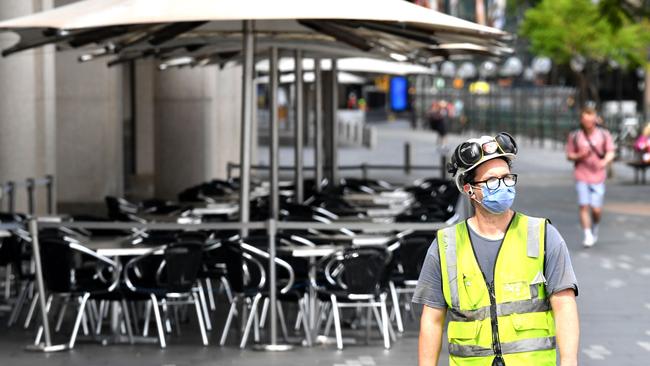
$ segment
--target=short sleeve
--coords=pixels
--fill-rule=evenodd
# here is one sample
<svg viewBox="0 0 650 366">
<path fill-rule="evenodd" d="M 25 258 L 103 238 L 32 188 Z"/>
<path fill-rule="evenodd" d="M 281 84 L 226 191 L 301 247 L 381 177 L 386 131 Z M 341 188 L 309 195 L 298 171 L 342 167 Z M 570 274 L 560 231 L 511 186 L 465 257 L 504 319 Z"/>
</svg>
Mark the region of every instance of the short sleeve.
<svg viewBox="0 0 650 366">
<path fill-rule="evenodd" d="M 445 308 L 447 307 L 442 288 L 442 279 L 439 254 L 437 240 L 434 240 L 427 252 L 415 291 L 411 301 L 415 303 L 426 305 L 433 308 Z"/>
<path fill-rule="evenodd" d="M 549 295 L 568 289 L 573 289 L 576 295 L 578 294 L 578 284 L 574 270 L 571 261 L 568 249 L 564 240 L 556 228 L 552 225 L 548 223 L 546 232 L 545 268 L 544 273 L 546 280 L 546 290 Z"/>
</svg>

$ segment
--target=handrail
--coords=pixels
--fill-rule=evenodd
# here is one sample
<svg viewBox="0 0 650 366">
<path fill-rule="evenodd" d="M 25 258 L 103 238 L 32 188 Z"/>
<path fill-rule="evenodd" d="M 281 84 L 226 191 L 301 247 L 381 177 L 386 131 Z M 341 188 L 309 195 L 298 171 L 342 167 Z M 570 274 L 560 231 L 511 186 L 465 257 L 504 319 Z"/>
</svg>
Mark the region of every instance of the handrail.
<svg viewBox="0 0 650 366">
<path fill-rule="evenodd" d="M 43 221 L 39 223 L 39 227 L 48 228 L 64 227 L 72 229 L 130 229 L 135 228 L 140 229 L 163 230 L 203 229 L 222 230 L 235 230 L 244 228 L 249 229 L 268 229 L 268 221 L 258 221 L 245 223 L 235 222 L 201 223 L 191 223 L 185 224 L 153 222 L 146 223 L 132 222 L 93 222 L 89 221 L 67 222 L 61 222 Z M 277 229 L 320 229 L 324 230 L 333 229 L 367 230 L 387 231 L 420 230 L 437 230 L 449 226 L 451 223 L 443 222 L 434 222 L 430 223 L 414 222 L 386 223 L 360 222 L 338 222 L 334 221 L 330 223 L 286 221 L 275 222 Z"/>
<path fill-rule="evenodd" d="M 404 164 L 372 164 L 364 163 L 357 165 L 339 165 L 338 170 L 358 170 L 362 172 L 362 179 L 368 179 L 368 170 L 399 170 L 409 174 L 414 170 L 439 170 L 441 178 L 445 178 L 447 157 L 443 154 L 440 158 L 440 164 L 436 165 L 415 164 L 411 164 L 409 153 L 409 157 Z M 231 179 L 233 175 L 232 171 L 241 168 L 241 165 L 230 162 L 227 165 L 227 178 Z M 258 165 L 250 165 L 250 170 L 268 170 L 271 168 L 267 165 Z M 295 171 L 295 167 L 291 166 L 281 166 L 277 169 L 281 171 Z M 303 171 L 313 171 L 316 169 L 312 166 L 303 166 Z M 329 169 L 330 167 L 326 165 L 322 169 Z"/>
</svg>

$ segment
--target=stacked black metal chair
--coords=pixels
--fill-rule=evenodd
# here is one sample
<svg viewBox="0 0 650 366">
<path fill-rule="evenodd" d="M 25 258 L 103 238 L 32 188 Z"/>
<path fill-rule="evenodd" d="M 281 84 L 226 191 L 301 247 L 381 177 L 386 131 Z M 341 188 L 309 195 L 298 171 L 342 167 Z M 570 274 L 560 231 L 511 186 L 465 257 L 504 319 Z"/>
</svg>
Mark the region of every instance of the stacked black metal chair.
<svg viewBox="0 0 650 366">
<path fill-rule="evenodd" d="M 330 312 L 326 318 L 325 335 L 327 335 L 332 324 L 335 328 L 337 348 L 343 349 L 342 322 L 341 309 L 367 307 L 366 320 L 366 333 L 368 338 L 373 316 L 382 334 L 385 349 L 390 348 L 391 340 L 394 336 L 387 309 L 387 300 L 388 294 L 386 282 L 391 255 L 385 248 L 350 248 L 336 252 L 322 259 L 316 263 L 315 267 L 319 275 L 312 284 L 317 292 L 319 300 L 329 306 L 321 308 L 321 312 L 329 308 Z M 319 313 L 316 329 L 319 329 L 322 324 L 323 317 Z"/>
<path fill-rule="evenodd" d="M 404 189 L 408 192 L 412 193 L 415 199 L 415 204 L 395 219 L 396 222 L 444 222 L 453 218 L 455 214 L 456 204 L 459 197 L 459 193 L 452 181 L 436 178 L 430 178 L 419 182 L 415 185 Z"/>
<path fill-rule="evenodd" d="M 170 331 L 172 321 L 179 331 L 180 321 L 175 310 L 170 314 L 169 308 L 174 306 L 193 305 L 201 334 L 203 344 L 208 346 L 208 341 L 205 324 L 205 316 L 202 303 L 203 293 L 197 285 L 197 277 L 202 264 L 204 243 L 198 241 L 186 240 L 181 240 L 177 242 L 153 248 L 147 253 L 132 259 L 126 264 L 123 271 L 124 281 L 128 292 L 127 297 L 133 300 L 149 298 L 150 307 L 153 311 L 159 338 L 160 347 L 165 348 L 167 344 L 165 334 L 166 330 Z M 149 309 L 145 315 L 145 329 L 149 327 Z M 167 329 L 163 328 L 163 314 L 164 318 Z"/>
<path fill-rule="evenodd" d="M 30 294 L 34 292 L 34 274 L 28 269 L 31 261 L 31 247 L 29 243 L 31 239 L 28 232 L 20 227 L 9 230 L 5 230 L 0 238 L 0 266 L 5 267 L 5 283 L 4 287 L 6 300 L 11 302 L 11 312 L 7 324 L 8 326 L 12 326 L 17 320 L 25 304 L 28 300 Z M 11 224 L 24 225 L 26 218 L 23 214 L 7 213 L 0 213 L 0 221 L 4 224 Z M 12 288 L 18 289 L 17 290 L 14 298 Z"/>
<path fill-rule="evenodd" d="M 39 233 L 44 284 L 48 294 L 46 308 L 49 313 L 56 298 L 63 300 L 56 324 L 55 331 L 59 331 L 69 302 L 73 301 L 78 303 L 78 309 L 68 344 L 68 348 L 73 348 L 75 343 L 80 326 L 83 326 L 84 333 L 88 334 L 97 327 L 97 323 L 102 320 L 96 317 L 94 312 L 88 311 L 87 302 L 92 299 L 99 299 L 109 294 L 116 293 L 119 289 L 119 263 L 100 255 L 59 231 L 55 229 L 48 229 Z M 122 312 L 129 335 L 133 336 L 129 328 L 131 323 L 127 309 L 123 307 Z M 39 343 L 42 336 L 43 329 L 41 325 L 37 333 L 35 344 Z"/>
<path fill-rule="evenodd" d="M 429 248 L 437 232 L 423 231 L 413 231 L 398 238 L 398 242 L 392 249 L 392 258 L 388 282 L 393 309 L 391 315 L 395 317 L 397 328 L 400 333 L 404 331 L 404 325 L 402 313 L 402 309 L 409 313 L 412 320 L 415 320 L 414 313 L 411 306 L 411 296 L 415 290 L 421 269 Z"/>
<path fill-rule="evenodd" d="M 268 315 L 270 282 L 267 273 L 270 263 L 270 256 L 264 247 L 269 238 L 261 237 L 249 237 L 241 240 L 223 242 L 223 255 L 226 260 L 227 276 L 233 295 L 233 299 L 220 341 L 221 346 L 225 345 L 234 317 L 240 316 L 241 323 L 245 324 L 239 347 L 245 349 L 252 330 L 254 334 L 254 341 L 259 342 L 259 331 Z M 297 303 L 300 312 L 307 313 L 307 299 L 305 295 L 307 288 L 303 281 L 296 282 L 296 273 L 293 266 L 281 257 L 276 257 L 275 262 L 277 278 L 277 304 L 278 316 L 284 337 L 289 338 L 282 304 L 288 302 Z M 311 345 L 311 337 L 306 317 L 303 317 L 302 321 L 306 343 Z M 306 275 L 301 272 L 301 277 Z"/>
</svg>

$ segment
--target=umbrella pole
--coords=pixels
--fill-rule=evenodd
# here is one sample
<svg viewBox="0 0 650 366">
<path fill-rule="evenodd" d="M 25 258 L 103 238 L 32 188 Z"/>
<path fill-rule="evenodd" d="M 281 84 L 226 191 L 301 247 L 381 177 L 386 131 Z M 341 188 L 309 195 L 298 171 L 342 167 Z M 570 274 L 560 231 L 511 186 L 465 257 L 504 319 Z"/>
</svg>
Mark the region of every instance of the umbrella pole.
<svg viewBox="0 0 650 366">
<path fill-rule="evenodd" d="M 315 182 L 316 186 L 315 189 L 317 192 L 321 191 L 321 183 L 323 179 L 323 166 L 322 162 L 323 156 L 323 116 L 322 109 L 323 105 L 322 92 L 322 84 L 321 59 L 314 59 L 315 64 L 314 68 L 315 80 L 314 86 L 315 90 L 315 109 L 314 113 L 315 117 L 314 152 L 315 176 Z"/>
<path fill-rule="evenodd" d="M 252 132 L 253 73 L 253 56 L 254 52 L 253 45 L 253 20 L 245 20 L 243 23 L 243 60 L 242 83 L 242 115 L 240 153 L 240 221 L 243 225 L 249 222 L 250 214 L 250 190 L 251 158 Z M 245 238 L 248 234 L 248 228 L 241 228 L 241 236 Z"/>
<path fill-rule="evenodd" d="M 330 112 L 329 115 L 331 119 L 330 138 L 330 149 L 331 154 L 330 161 L 330 176 L 332 180 L 331 184 L 335 186 L 339 184 L 338 159 L 338 121 L 337 117 L 338 105 L 338 75 L 337 60 L 332 58 L 331 63 L 331 84 L 330 88 L 331 96 Z"/>
<path fill-rule="evenodd" d="M 295 202 L 301 204 L 304 200 L 303 160 L 303 128 L 304 122 L 303 105 L 304 101 L 303 92 L 303 78 L 302 55 L 302 50 L 296 50 L 295 53 L 295 151 L 294 167 L 295 169 Z"/>
<path fill-rule="evenodd" d="M 269 219 L 267 223 L 269 259 L 269 304 L 270 330 L 270 344 L 258 346 L 256 349 L 267 351 L 286 351 L 294 348 L 290 345 L 280 345 L 277 341 L 277 277 L 275 261 L 276 259 L 276 244 L 277 222 L 279 213 L 279 156 L 278 97 L 278 51 L 277 47 L 270 48 L 269 93 L 270 125 L 270 193 L 269 191 L 270 208 Z"/>
<path fill-rule="evenodd" d="M 37 290 L 37 294 L 39 298 L 39 305 L 41 312 L 41 317 L 44 341 L 42 343 L 30 345 L 25 348 L 27 351 L 50 352 L 62 351 L 69 349 L 68 344 L 61 344 L 53 345 L 51 339 L 51 330 L 48 317 L 48 313 L 46 303 L 45 285 L 44 283 L 38 232 L 38 225 L 37 218 L 32 218 L 29 222 L 29 229 L 32 241 L 32 248 L 34 260 Z"/>
<path fill-rule="evenodd" d="M 271 47 L 270 51 L 269 94 L 270 126 L 270 140 L 269 159 L 270 163 L 269 170 L 270 187 L 269 192 L 270 207 L 269 218 L 273 220 L 278 220 L 279 214 L 279 191 L 278 187 L 279 183 L 279 136 L 278 113 L 278 51 L 277 47 Z M 270 271 L 271 274 L 275 271 Z"/>
</svg>

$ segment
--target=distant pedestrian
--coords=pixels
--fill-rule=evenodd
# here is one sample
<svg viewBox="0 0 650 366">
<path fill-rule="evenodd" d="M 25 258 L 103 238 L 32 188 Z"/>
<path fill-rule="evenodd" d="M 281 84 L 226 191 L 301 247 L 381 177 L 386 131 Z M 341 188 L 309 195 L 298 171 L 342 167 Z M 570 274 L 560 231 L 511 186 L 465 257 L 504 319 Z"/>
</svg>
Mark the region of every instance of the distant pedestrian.
<svg viewBox="0 0 650 366">
<path fill-rule="evenodd" d="M 584 247 L 591 247 L 597 242 L 605 192 L 605 182 L 607 175 L 607 167 L 613 160 L 615 156 L 615 148 L 611 134 L 605 129 L 597 126 L 598 116 L 594 108 L 588 107 L 582 110 L 580 116 L 580 129 L 575 130 L 569 135 L 566 147 L 566 153 L 567 159 L 574 162 L 574 175 L 576 182 L 576 189 L 578 198 L 580 222 L 584 232 L 583 243 Z"/>
<path fill-rule="evenodd" d="M 646 163 L 650 163 L 650 123 L 647 123 L 643 130 L 641 135 L 636 139 L 634 147 L 639 155 L 641 160 Z"/>
<path fill-rule="evenodd" d="M 435 100 L 432 103 L 428 112 L 428 117 L 430 128 L 438 133 L 439 139 L 439 146 L 446 146 L 447 124 L 447 119 L 449 112 L 447 106 L 447 102 L 443 100 L 439 101 Z"/>
<path fill-rule="evenodd" d="M 454 149 L 449 170 L 454 176 L 458 190 L 469 198 L 476 213 L 471 218 L 440 230 L 427 253 L 413 297 L 413 302 L 424 305 L 420 321 L 419 366 L 438 366 L 444 326 L 447 322 L 447 336 L 449 347 L 449 366 L 556 366 L 556 346 L 563 366 L 576 366 L 579 340 L 579 322 L 575 297 L 578 287 L 566 244 L 559 232 L 547 219 L 532 217 L 511 209 L 516 193 L 517 174 L 511 172 L 511 163 L 517 153 L 516 141 L 507 133 L 500 133 L 494 137 L 484 136 L 467 140 Z"/>
</svg>

